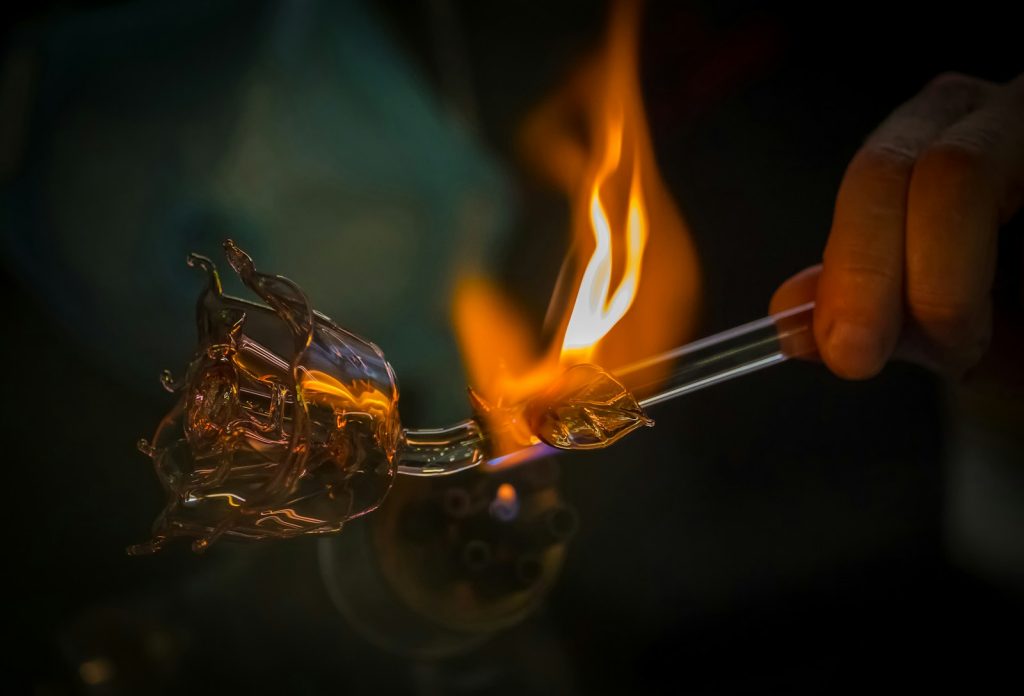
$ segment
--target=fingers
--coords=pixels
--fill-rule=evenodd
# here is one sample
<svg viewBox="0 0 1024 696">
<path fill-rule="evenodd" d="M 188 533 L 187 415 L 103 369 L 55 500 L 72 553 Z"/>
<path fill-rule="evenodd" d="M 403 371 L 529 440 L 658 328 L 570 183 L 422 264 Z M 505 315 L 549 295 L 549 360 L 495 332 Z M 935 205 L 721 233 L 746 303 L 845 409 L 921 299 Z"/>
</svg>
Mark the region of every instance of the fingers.
<svg viewBox="0 0 1024 696">
<path fill-rule="evenodd" d="M 815 337 L 822 357 L 835 374 L 849 379 L 862 379 L 876 375 L 892 354 L 903 328 L 904 274 L 909 193 L 918 158 L 948 128 L 978 108 L 993 88 L 989 83 L 949 75 L 935 81 L 886 120 L 853 158 L 841 182 L 819 282 L 815 320 Z"/>
<path fill-rule="evenodd" d="M 909 190 L 906 232 L 906 297 L 911 327 L 924 338 L 918 343 L 929 352 L 931 360 L 958 374 L 978 360 L 988 344 L 991 316 L 990 293 L 996 259 L 998 227 L 1019 207 L 1024 190 L 1024 76 L 998 92 L 989 103 L 946 130 L 924 150 L 915 166 Z"/>
<path fill-rule="evenodd" d="M 1004 87 L 959 75 L 941 76 L 886 120 L 851 161 L 837 195 L 833 224 L 820 273 L 812 267 L 782 285 L 772 300 L 772 312 L 801 303 L 817 289 L 815 336 L 822 359 L 840 376 L 857 379 L 873 376 L 899 347 L 900 354 L 956 373 L 976 362 L 987 343 L 992 312 L 989 297 L 994 270 L 998 229 L 1024 203 L 1024 75 Z"/>
</svg>

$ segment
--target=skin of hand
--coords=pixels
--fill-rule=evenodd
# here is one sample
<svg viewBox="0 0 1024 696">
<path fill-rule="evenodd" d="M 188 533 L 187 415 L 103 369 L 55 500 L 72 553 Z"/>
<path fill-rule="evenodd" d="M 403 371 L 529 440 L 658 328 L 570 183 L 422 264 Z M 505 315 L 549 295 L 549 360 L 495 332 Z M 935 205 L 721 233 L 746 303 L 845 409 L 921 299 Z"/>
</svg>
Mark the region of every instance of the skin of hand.
<svg viewBox="0 0 1024 696">
<path fill-rule="evenodd" d="M 1002 85 L 958 74 L 945 74 L 933 80 L 919 94 L 896 110 L 871 135 L 849 163 L 837 194 L 832 225 L 821 264 L 801 271 L 781 285 L 771 300 L 772 313 L 815 299 L 814 332 L 820 357 L 837 376 L 850 379 L 872 378 L 893 357 L 909 359 L 956 376 L 976 364 L 988 346 L 992 316 L 990 294 L 995 268 L 998 231 L 1024 204 L 1024 74 Z"/>
</svg>

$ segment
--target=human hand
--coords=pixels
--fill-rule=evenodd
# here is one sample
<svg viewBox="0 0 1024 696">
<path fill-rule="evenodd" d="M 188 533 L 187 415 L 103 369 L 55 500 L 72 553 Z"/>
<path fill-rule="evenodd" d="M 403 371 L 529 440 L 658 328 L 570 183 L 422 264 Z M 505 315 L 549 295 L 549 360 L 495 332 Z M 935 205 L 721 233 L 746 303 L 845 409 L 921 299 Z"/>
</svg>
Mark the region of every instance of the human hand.
<svg viewBox="0 0 1024 696">
<path fill-rule="evenodd" d="M 991 322 L 990 292 L 995 268 L 998 229 L 1024 204 L 1024 74 L 1002 86 L 956 73 L 935 78 L 924 90 L 889 116 L 867 140 L 848 166 L 838 192 L 831 230 L 821 264 L 804 270 L 782 284 L 771 300 L 772 313 L 815 299 L 814 333 L 820 356 L 834 373 L 848 379 L 864 379 L 876 375 L 891 357 L 904 357 L 958 375 L 978 361 L 988 346 Z"/>
</svg>

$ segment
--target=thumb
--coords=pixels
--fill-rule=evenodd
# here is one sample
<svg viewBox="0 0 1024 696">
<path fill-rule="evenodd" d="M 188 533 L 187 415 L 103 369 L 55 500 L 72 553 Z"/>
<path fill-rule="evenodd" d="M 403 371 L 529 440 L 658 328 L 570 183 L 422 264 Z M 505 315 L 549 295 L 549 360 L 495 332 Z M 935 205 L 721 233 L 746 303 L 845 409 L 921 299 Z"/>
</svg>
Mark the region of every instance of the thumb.
<svg viewBox="0 0 1024 696">
<path fill-rule="evenodd" d="M 783 283 L 775 292 L 770 302 L 769 311 L 773 316 L 790 309 L 806 304 L 815 300 L 817 293 L 818 280 L 822 269 L 820 264 L 808 268 L 796 274 Z M 783 339 L 782 347 L 784 352 L 792 356 L 810 360 L 821 360 L 814 345 L 814 333 L 810 326 L 807 331 L 801 332 L 801 337 L 797 343 L 787 346 L 787 340 Z M 786 323 L 779 323 L 780 336 L 786 326 Z"/>
<path fill-rule="evenodd" d="M 782 283 L 771 298 L 769 309 L 770 314 L 775 314 L 786 310 L 816 300 L 818 282 L 822 268 L 821 263 L 801 271 Z"/>
</svg>

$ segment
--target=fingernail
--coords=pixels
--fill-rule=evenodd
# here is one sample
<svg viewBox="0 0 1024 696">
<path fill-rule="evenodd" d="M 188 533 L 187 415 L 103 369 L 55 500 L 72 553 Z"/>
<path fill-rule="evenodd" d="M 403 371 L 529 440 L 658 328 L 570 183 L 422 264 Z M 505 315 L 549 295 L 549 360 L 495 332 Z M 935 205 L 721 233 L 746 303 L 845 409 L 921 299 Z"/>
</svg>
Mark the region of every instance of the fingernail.
<svg viewBox="0 0 1024 696">
<path fill-rule="evenodd" d="M 860 325 L 848 322 L 838 321 L 833 326 L 827 339 L 829 364 L 840 376 L 855 379 L 861 379 L 873 376 L 880 370 L 885 359 L 883 347 L 877 332 Z"/>
</svg>

